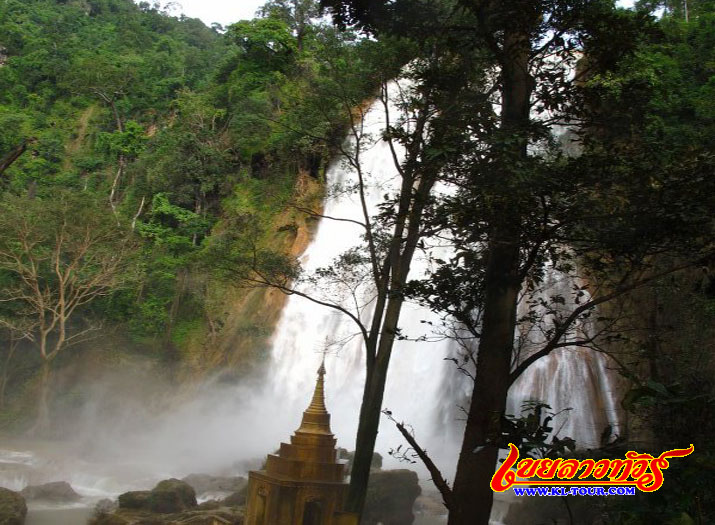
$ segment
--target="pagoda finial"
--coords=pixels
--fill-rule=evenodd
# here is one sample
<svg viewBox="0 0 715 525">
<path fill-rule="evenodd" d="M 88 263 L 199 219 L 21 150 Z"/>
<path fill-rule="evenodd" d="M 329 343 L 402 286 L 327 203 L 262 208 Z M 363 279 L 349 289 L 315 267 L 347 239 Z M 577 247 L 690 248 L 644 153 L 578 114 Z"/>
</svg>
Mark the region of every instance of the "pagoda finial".
<svg viewBox="0 0 715 525">
<path fill-rule="evenodd" d="M 325 405 L 324 384 L 324 378 L 326 374 L 325 361 L 324 355 L 323 359 L 317 373 L 318 377 L 310 405 L 304 412 L 301 426 L 298 431 L 304 431 L 325 434 L 330 434 L 330 416 Z"/>
<path fill-rule="evenodd" d="M 325 358 L 323 355 L 323 359 L 317 373 L 318 377 L 312 400 L 306 412 L 317 413 L 327 413 L 324 396 L 324 376 L 326 375 L 325 362 Z"/>
</svg>

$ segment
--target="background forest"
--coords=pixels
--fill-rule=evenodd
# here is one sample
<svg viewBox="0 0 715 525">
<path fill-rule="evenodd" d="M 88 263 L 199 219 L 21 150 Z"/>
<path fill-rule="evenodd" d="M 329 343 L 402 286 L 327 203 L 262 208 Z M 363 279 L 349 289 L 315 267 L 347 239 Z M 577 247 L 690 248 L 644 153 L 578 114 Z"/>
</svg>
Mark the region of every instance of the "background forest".
<svg viewBox="0 0 715 525">
<path fill-rule="evenodd" d="M 15 402 L 32 391 L 41 362 L 71 362 L 88 351 L 100 360 L 118 360 L 117 354 L 137 352 L 190 375 L 204 372 L 236 357 L 222 345 L 228 339 L 249 338 L 240 345 L 251 353 L 247 362 L 260 361 L 261 343 L 270 334 L 275 313 L 251 316 L 258 304 L 247 305 L 240 326 L 223 330 L 230 309 L 246 297 L 231 297 L 217 260 L 205 254 L 209 242 L 241 242 L 223 239 L 227 231 L 290 248 L 304 219 L 287 204 L 319 205 L 322 191 L 318 182 L 331 156 L 331 147 L 341 142 L 346 122 L 341 100 L 324 94 L 334 87 L 336 71 L 350 67 L 351 84 L 341 87 L 356 105 L 371 95 L 378 81 L 370 64 L 373 42 L 356 42 L 353 35 L 309 22 L 318 11 L 314 4 L 296 13 L 280 2 L 266 4 L 262 18 L 223 28 L 207 28 L 199 19 L 173 18 L 147 2 L 93 1 L 8 1 L 0 5 L 0 135 L 3 237 L 0 252 L 3 284 L 2 323 L 6 369 L 2 400 L 8 426 L 19 424 L 27 407 Z M 297 127 L 312 129 L 313 138 L 292 130 Z M 74 272 L 71 281 L 63 278 L 62 271 Z"/>
<path fill-rule="evenodd" d="M 488 270 L 480 246 L 500 225 L 521 224 L 518 236 L 533 270 L 524 268 L 524 286 L 538 286 L 548 257 L 567 270 L 580 263 L 615 296 L 598 314 L 609 330 L 594 346 L 612 356 L 625 380 L 621 403 L 628 416 L 628 435 L 605 436 L 601 454 L 618 456 L 635 442 L 665 450 L 695 444 L 694 463 L 673 465 L 657 500 L 645 494 L 627 501 L 600 502 L 599 510 L 614 523 L 707 523 L 715 519 L 715 449 L 713 445 L 715 290 L 712 243 L 715 149 L 715 7 L 710 1 L 637 2 L 633 10 L 613 10 L 610 2 L 541 2 L 554 16 L 534 30 L 533 38 L 546 35 L 570 54 L 568 31 L 581 32 L 596 68 L 582 79 L 574 99 L 546 60 L 538 79 L 552 90 L 537 93 L 544 111 L 562 112 L 583 127 L 584 154 L 575 159 L 555 154 L 542 162 L 522 163 L 507 152 L 545 137 L 539 125 L 504 132 L 491 114 L 476 124 L 464 115 L 493 104 L 473 87 L 497 69 L 503 30 L 479 48 L 451 17 L 457 5 L 465 10 L 464 24 L 472 24 L 470 2 L 438 2 L 427 17 L 422 2 L 324 1 L 337 25 L 321 15 L 319 2 L 270 0 L 253 20 L 209 28 L 197 19 L 172 16 L 157 4 L 127 0 L 2 0 L 0 7 L 0 419 L 3 432 L 63 436 L 69 424 L 53 420 L 53 413 L 70 414 L 87 403 L 84 381 L 139 360 L 170 382 L 187 388 L 214 372 L 238 381 L 259 369 L 285 298 L 277 289 L 239 286 L 260 257 L 260 270 L 289 280 L 299 275 L 295 260 L 308 245 L 327 190 L 323 174 L 354 126 L 360 108 L 412 60 L 437 55 L 417 76 L 441 117 L 442 142 L 425 146 L 419 161 L 454 175 L 461 189 L 454 198 L 426 205 L 425 231 L 450 232 L 463 259 L 439 262 L 430 280 L 410 283 L 404 294 L 458 320 L 479 336 L 483 320 L 470 317 L 488 294 Z M 514 182 L 506 192 L 498 179 L 472 174 L 472 154 L 475 135 L 489 134 L 489 147 L 502 153 Z M 572 9 L 589 15 L 575 21 L 562 14 Z M 558 252 L 565 241 L 575 248 L 575 255 Z M 554 238 L 548 224 L 567 225 Z M 516 13 L 523 2 L 505 2 Z M 581 4 L 603 8 L 588 13 Z M 385 212 L 383 227 L 394 219 Z"/>
</svg>

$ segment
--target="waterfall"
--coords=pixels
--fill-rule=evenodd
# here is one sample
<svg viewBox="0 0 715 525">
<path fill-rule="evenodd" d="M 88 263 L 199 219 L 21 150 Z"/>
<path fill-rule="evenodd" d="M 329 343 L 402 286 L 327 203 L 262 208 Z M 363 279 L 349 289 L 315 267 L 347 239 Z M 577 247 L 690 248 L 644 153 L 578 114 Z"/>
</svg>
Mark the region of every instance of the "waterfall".
<svg viewBox="0 0 715 525">
<path fill-rule="evenodd" d="M 280 419 L 285 422 L 282 439 L 296 428 L 314 385 L 316 371 L 326 349 L 326 397 L 339 447 L 354 449 L 365 371 L 365 356 L 356 325 L 345 315 L 297 296 L 290 296 L 274 333 L 265 395 L 279 404 Z M 441 339 L 429 343 L 410 340 L 396 341 L 392 357 L 383 406 L 391 411 L 396 419 L 411 424 L 417 436 L 438 459 L 452 463 L 454 458 L 441 452 L 455 450 L 460 436 L 455 420 L 456 399 L 467 394 L 466 385 L 452 364 L 443 359 L 450 354 L 451 341 Z M 370 143 L 361 156 L 361 164 L 367 178 L 366 200 L 371 214 L 376 214 L 386 192 L 391 192 L 397 177 L 388 143 L 379 139 L 385 119 L 382 103 L 377 101 L 366 114 L 363 123 L 363 139 Z M 310 274 L 319 268 L 329 266 L 335 257 L 360 243 L 363 230 L 358 224 L 322 218 L 309 246 L 301 259 L 305 273 Z M 360 198 L 355 192 L 333 191 L 324 204 L 324 216 L 359 221 L 363 220 Z M 429 334 L 423 321 L 439 323 L 438 316 L 410 302 L 403 305 L 400 329 L 412 339 Z M 327 184 L 332 188 L 348 188 L 356 180 L 353 170 L 337 160 L 326 172 Z M 384 421 L 378 436 L 377 449 L 389 464 L 388 450 L 403 444 L 403 438 L 390 422 Z M 372 289 L 367 285 L 358 289 L 359 299 L 370 303 Z M 411 276 L 424 267 L 424 261 L 417 261 Z M 369 305 L 363 314 L 363 321 L 370 318 L 371 310 Z M 456 388 L 457 394 L 445 395 L 444 388 Z"/>
<path fill-rule="evenodd" d="M 554 350 L 551 354 L 536 361 L 517 379 L 510 389 L 507 407 L 507 414 L 520 415 L 523 402 L 530 400 L 546 402 L 556 414 L 552 423 L 555 434 L 562 438 L 572 437 L 579 448 L 595 448 L 601 446 L 601 434 L 610 426 L 610 438 L 621 433 L 619 409 L 617 405 L 617 374 L 608 368 L 612 365 L 605 355 L 587 348 L 567 347 Z M 558 309 L 563 317 L 567 316 L 571 311 L 569 298 L 573 296 L 572 284 L 584 285 L 575 278 L 561 274 L 547 267 L 546 278 L 541 290 L 537 295 L 543 297 L 559 295 L 566 300 Z M 544 343 L 543 333 L 538 326 L 526 328 L 529 332 L 521 335 L 526 341 L 524 357 L 533 349 Z M 584 339 L 596 329 L 588 318 L 575 323 L 573 333 L 577 338 Z M 523 301 L 520 305 L 520 314 L 526 313 Z"/>
<path fill-rule="evenodd" d="M 276 419 L 282 422 L 282 440 L 297 426 L 301 412 L 308 401 L 323 351 L 329 348 L 326 358 L 326 397 L 339 447 L 353 449 L 365 373 L 363 348 L 356 329 L 348 317 L 298 296 L 291 296 L 285 306 L 273 338 L 265 395 L 275 403 Z M 456 352 L 455 343 L 429 334 L 429 321 L 439 325 L 439 318 L 425 308 L 408 302 L 403 309 L 400 324 L 402 332 L 412 338 L 427 336 L 429 342 L 397 341 L 392 356 L 383 406 L 391 411 L 396 419 L 411 424 L 417 439 L 449 477 L 453 475 L 461 439 L 463 413 L 459 406 L 464 406 L 470 392 L 469 380 L 457 371 L 454 363 L 444 360 Z M 546 402 L 556 411 L 571 407 L 573 411 L 561 413 L 554 423 L 561 435 L 575 438 L 579 447 L 597 446 L 606 424 L 618 429 L 618 412 L 614 403 L 614 375 L 609 371 L 606 358 L 589 350 L 562 348 L 533 365 L 512 387 L 509 398 L 509 412 L 518 415 L 522 401 L 533 398 Z M 359 226 L 348 222 L 322 219 L 315 234 L 301 261 L 307 274 L 330 264 L 336 256 L 360 243 L 362 231 Z M 368 175 L 367 201 L 372 214 L 397 176 L 388 145 L 384 141 L 376 140 L 362 154 L 363 169 Z M 335 192 L 326 199 L 324 215 L 344 219 L 363 220 L 358 196 L 347 192 Z M 383 455 L 404 441 L 392 424 L 383 418 L 375 449 Z M 364 116 L 364 129 L 377 138 L 384 125 L 384 109 L 378 100 Z M 348 185 L 357 178 L 353 171 L 336 161 L 327 171 L 327 185 Z M 426 270 L 425 261 L 417 260 L 411 272 L 412 277 Z M 552 286 L 569 286 L 551 272 Z M 346 341 L 336 352 L 330 344 L 340 340 Z M 394 468 L 397 462 L 386 457 L 386 463 Z"/>
</svg>

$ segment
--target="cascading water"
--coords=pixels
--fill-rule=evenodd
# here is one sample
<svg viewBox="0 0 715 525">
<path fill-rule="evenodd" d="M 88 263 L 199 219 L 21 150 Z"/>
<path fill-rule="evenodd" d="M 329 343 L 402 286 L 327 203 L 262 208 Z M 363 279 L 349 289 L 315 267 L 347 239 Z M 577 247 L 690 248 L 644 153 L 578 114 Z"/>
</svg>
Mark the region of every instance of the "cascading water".
<svg viewBox="0 0 715 525">
<path fill-rule="evenodd" d="M 615 375 L 609 368 L 609 360 L 604 354 L 585 348 L 571 346 L 557 349 L 547 356 L 535 361 L 511 387 L 506 412 L 516 416 L 521 413 L 523 402 L 531 400 L 547 403 L 557 413 L 552 423 L 556 436 L 573 438 L 579 448 L 595 448 L 601 445 L 602 437 L 609 440 L 620 433 L 620 418 L 617 403 L 617 388 Z M 564 304 L 558 309 L 561 317 L 565 317 L 572 312 L 568 301 L 573 295 L 574 278 L 557 273 L 554 269 L 548 269 L 540 296 L 559 296 L 564 299 Z M 524 341 L 524 357 L 544 343 L 543 331 L 538 327 L 532 326 L 528 333 L 522 334 Z M 568 341 L 588 339 L 588 335 L 593 333 L 595 328 L 589 319 L 583 319 L 576 323 Z M 551 309 L 559 305 L 552 302 Z M 520 309 L 525 309 L 523 302 Z"/>
<path fill-rule="evenodd" d="M 266 394 L 271 399 L 280 400 L 281 419 L 286 423 L 281 438 L 285 439 L 296 426 L 314 385 L 315 372 L 322 357 L 321 352 L 326 351 L 326 394 L 339 446 L 353 450 L 365 374 L 364 353 L 356 325 L 345 315 L 297 296 L 291 296 L 284 309 L 273 339 Z M 437 460 L 451 461 L 450 455 L 442 456 L 443 451 L 454 451 L 459 436 L 454 423 L 455 396 L 444 396 L 444 378 L 452 377 L 450 384 L 459 386 L 461 396 L 467 392 L 455 368 L 443 360 L 449 353 L 450 341 L 419 342 L 412 340 L 428 334 L 424 321 L 440 323 L 436 315 L 412 303 L 406 303 L 403 308 L 400 327 L 411 339 L 396 342 L 391 363 L 384 404 L 397 418 L 412 425 L 419 439 L 424 441 Z M 361 154 L 361 165 L 366 177 L 366 201 L 371 215 L 376 214 L 385 193 L 391 191 L 397 177 L 388 143 L 377 139 L 386 125 L 382 102 L 376 102 L 365 115 L 361 140 L 369 145 Z M 358 224 L 325 218 L 319 224 L 314 239 L 303 256 L 302 263 L 305 273 L 310 274 L 322 267 L 330 266 L 341 253 L 360 244 L 363 229 Z M 360 222 L 364 220 L 359 197 L 355 192 L 337 191 L 325 201 L 323 215 Z M 336 162 L 327 171 L 327 181 L 330 187 L 345 188 L 355 183 L 355 173 L 341 162 Z M 384 424 L 378 437 L 377 449 L 385 458 L 388 450 L 402 444 L 402 437 L 391 424 Z M 362 311 L 363 321 L 371 315 L 371 287 L 365 284 L 359 287 L 355 298 L 368 304 Z M 424 263 L 418 260 L 411 274 L 419 272 Z"/>
</svg>

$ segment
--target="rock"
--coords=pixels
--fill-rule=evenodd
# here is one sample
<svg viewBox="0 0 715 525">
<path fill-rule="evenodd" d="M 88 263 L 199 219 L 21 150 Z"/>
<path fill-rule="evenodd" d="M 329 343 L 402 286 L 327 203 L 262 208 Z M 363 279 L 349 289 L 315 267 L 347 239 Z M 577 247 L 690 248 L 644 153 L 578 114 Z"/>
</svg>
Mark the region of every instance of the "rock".
<svg viewBox="0 0 715 525">
<path fill-rule="evenodd" d="M 370 476 L 367 493 L 364 516 L 361 522 L 364 525 L 375 525 L 379 523 L 383 525 L 411 525 L 414 520 L 413 507 L 416 499 L 422 491 L 419 486 L 417 474 L 413 471 L 401 469 L 397 470 L 373 471 Z"/>
<path fill-rule="evenodd" d="M 94 508 L 95 512 L 103 512 L 107 513 L 110 512 L 114 512 L 118 508 L 117 502 L 108 498 L 105 498 L 98 501 Z"/>
<path fill-rule="evenodd" d="M 247 485 L 247 479 L 243 477 L 227 477 L 213 476 L 205 474 L 191 474 L 181 480 L 193 487 L 197 494 L 202 494 L 212 492 L 222 492 L 231 493 L 238 492 Z"/>
<path fill-rule="evenodd" d="M 244 518 L 243 509 L 226 507 L 225 503 L 213 500 L 197 505 L 194 489 L 186 482 L 176 479 L 160 481 L 151 491 L 134 491 L 125 493 L 119 496 L 119 508 L 108 513 L 105 507 L 98 508 L 89 525 L 242 525 Z M 246 489 L 245 485 L 242 489 L 244 501 Z"/>
<path fill-rule="evenodd" d="M 219 512 L 214 512 L 210 513 L 193 513 L 190 515 L 181 515 L 181 525 L 242 525 L 243 521 L 242 516 L 227 515 Z"/>
<path fill-rule="evenodd" d="M 62 481 L 57 481 L 34 486 L 30 485 L 22 489 L 21 493 L 26 500 L 41 500 L 62 503 L 72 502 L 81 499 L 80 495 L 76 493 L 69 483 Z"/>
<path fill-rule="evenodd" d="M 186 482 L 173 478 L 159 482 L 151 492 L 150 501 L 150 511 L 160 513 L 174 513 L 193 508 L 197 506 L 196 494 L 194 489 Z"/>
<path fill-rule="evenodd" d="M 118 508 L 117 502 L 110 499 L 105 498 L 97 502 L 95 506 L 95 513 L 100 514 L 107 514 L 112 512 Z"/>
<path fill-rule="evenodd" d="M 120 509 L 132 509 L 141 510 L 143 509 L 148 510 L 150 505 L 149 502 L 151 491 L 129 491 L 118 496 L 118 505 Z"/>
<path fill-rule="evenodd" d="M 118 499 L 120 509 L 144 510 L 157 513 L 166 514 L 175 513 L 194 508 L 197 506 L 196 495 L 194 490 L 190 485 L 183 481 L 176 479 L 170 479 L 159 482 L 151 491 L 132 491 L 120 495 Z"/>
<path fill-rule="evenodd" d="M 112 514 L 104 514 L 95 516 L 88 525 L 210 525 L 243 525 L 244 515 L 242 510 L 221 508 L 209 510 L 194 510 L 171 514 L 156 514 L 146 511 L 129 510 L 120 508 Z"/>
<path fill-rule="evenodd" d="M 16 492 L 0 487 L 0 525 L 24 525 L 27 510 L 25 500 L 22 495 Z"/>
<path fill-rule="evenodd" d="M 88 525 L 129 525 L 130 522 L 129 519 L 115 514 L 107 513 L 95 513 L 95 515 L 89 520 Z"/>
<path fill-rule="evenodd" d="M 246 505 L 247 493 L 247 489 L 245 486 L 242 490 L 235 492 L 222 500 L 222 504 L 229 507 L 237 507 Z"/>
<path fill-rule="evenodd" d="M 203 502 L 199 504 L 197 508 L 200 510 L 215 510 L 220 508 L 222 504 L 220 503 L 222 502 L 212 499 Z"/>
<path fill-rule="evenodd" d="M 350 472 L 352 465 L 354 457 L 354 451 L 349 451 L 346 449 L 340 447 L 337 449 L 338 453 L 338 459 L 346 461 L 346 466 L 345 468 L 346 472 Z M 371 461 L 371 470 L 379 470 L 382 468 L 383 460 L 382 456 L 378 453 L 374 451 Z"/>
<path fill-rule="evenodd" d="M 150 516 L 144 516 L 130 522 L 130 525 L 174 525 L 174 522 L 167 521 L 155 516 L 148 515 Z"/>
</svg>

